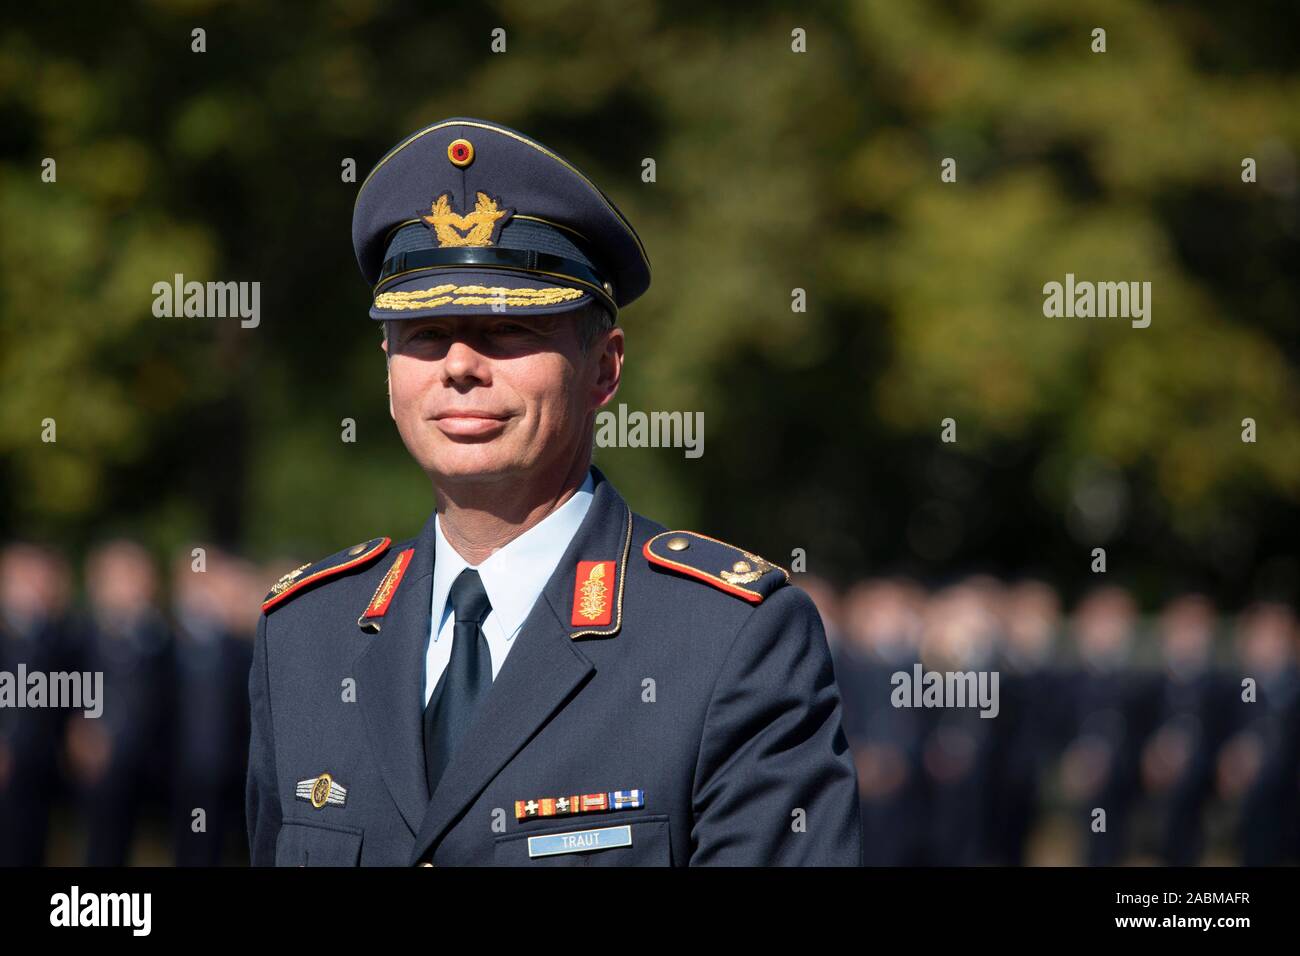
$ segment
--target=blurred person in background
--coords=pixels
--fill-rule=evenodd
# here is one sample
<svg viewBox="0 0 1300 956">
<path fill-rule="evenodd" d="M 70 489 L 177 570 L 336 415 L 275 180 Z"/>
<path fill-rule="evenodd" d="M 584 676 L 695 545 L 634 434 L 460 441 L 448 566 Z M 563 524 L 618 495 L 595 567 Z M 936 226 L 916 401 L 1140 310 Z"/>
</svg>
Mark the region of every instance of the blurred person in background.
<svg viewBox="0 0 1300 956">
<path fill-rule="evenodd" d="M 1221 751 L 1217 769 L 1219 790 L 1226 798 L 1239 800 L 1239 841 L 1242 863 L 1251 867 L 1295 862 L 1300 850 L 1300 682 L 1296 659 L 1297 623 L 1291 609 L 1279 603 L 1260 603 L 1248 609 L 1238 622 L 1237 641 L 1242 679 L 1254 680 L 1256 700 L 1246 701 L 1240 681 L 1235 688 L 1234 709 L 1239 716 L 1234 734 Z"/>
<path fill-rule="evenodd" d="M 182 866 L 213 866 L 221 863 L 224 849 L 234 833 L 243 836 L 242 789 L 247 758 L 248 714 L 247 674 L 252 662 L 255 610 L 260 603 L 262 571 L 212 547 L 204 548 L 201 560 L 190 551 L 177 555 L 172 570 L 173 614 L 176 626 L 175 771 L 173 776 L 174 838 L 175 864 Z"/>
<path fill-rule="evenodd" d="M 1067 799 L 1075 805 L 1075 815 L 1082 838 L 1083 859 L 1092 866 L 1118 865 L 1127 853 L 1132 812 L 1140 787 L 1138 767 L 1142 747 L 1153 719 L 1159 689 L 1151 675 L 1136 669 L 1132 656 L 1138 612 L 1130 593 L 1118 586 L 1102 586 L 1086 595 L 1075 611 L 1073 634 L 1078 652 L 1078 669 L 1067 679 L 1071 710 L 1071 737 L 1061 760 L 1061 783 Z M 1094 831 L 1096 809 L 1104 810 L 1105 831 Z"/>
<path fill-rule="evenodd" d="M 1216 612 L 1212 603 L 1200 594 L 1186 594 L 1167 603 L 1158 622 L 1163 671 L 1157 728 L 1144 746 L 1141 765 L 1144 790 L 1161 809 L 1160 856 L 1169 865 L 1195 865 L 1203 853 L 1202 811 L 1213 789 L 1215 758 L 1227 732 L 1233 702 L 1231 686 L 1212 664 Z"/>
<path fill-rule="evenodd" d="M 925 711 L 891 706 L 891 676 L 898 671 L 909 671 L 919 659 L 917 646 L 925 597 L 919 586 L 903 580 L 874 580 L 856 584 L 845 597 L 843 615 L 845 640 L 837 662 L 837 676 L 842 676 L 844 727 L 858 771 L 862 821 L 864 866 L 915 865 L 924 862 L 928 812 L 921 768 L 921 750 L 926 728 Z"/>
<path fill-rule="evenodd" d="M 38 866 L 44 863 L 49 826 L 49 815 L 58 787 L 56 754 L 67 711 L 52 707 L 34 708 L 0 707 L 0 866 Z M 14 543 L 0 550 L 0 669 L 18 680 L 19 664 L 29 673 L 66 670 L 68 632 L 69 570 L 61 558 L 49 550 L 29 544 Z M 16 693 L 25 694 L 27 687 L 15 686 Z"/>
<path fill-rule="evenodd" d="M 1062 676 L 1054 661 L 1061 627 L 1061 600 L 1053 587 L 1040 580 L 1022 580 L 1006 588 L 1000 611 L 1003 639 L 999 651 L 1001 709 L 995 724 L 990 776 L 993 792 L 988 830 L 988 862 L 1000 865 L 1023 865 L 1026 861 L 1026 848 L 1040 809 L 1040 782 L 1063 744 L 1067 711 L 1062 705 Z"/>
<path fill-rule="evenodd" d="M 993 793 L 992 763 L 1001 692 L 999 684 L 994 717 L 982 717 L 978 701 L 966 700 L 966 706 L 949 706 L 923 711 L 928 717 L 922 759 L 929 796 L 929 845 L 926 862 L 936 865 L 977 865 L 987 858 L 988 821 Z M 990 681 L 1001 639 L 996 611 L 1001 595 L 1001 584 L 990 578 L 978 575 L 940 592 L 929 602 L 921 638 L 921 661 L 925 672 L 990 674 Z"/>
<path fill-rule="evenodd" d="M 170 710 L 172 681 L 169 629 L 158 606 L 158 579 L 152 559 L 140 545 L 128 540 L 114 540 L 95 548 L 88 557 L 86 567 L 87 613 L 78 633 L 77 670 L 103 672 L 103 713 L 94 720 L 77 714 L 69 721 L 67 745 L 71 773 L 80 791 L 80 802 L 87 830 L 86 863 L 93 866 L 120 866 L 126 863 L 139 810 L 149 795 L 165 793 L 169 777 L 166 716 Z"/>
<path fill-rule="evenodd" d="M 843 640 L 841 617 L 841 603 L 838 591 L 830 582 L 819 576 L 805 573 L 799 575 L 798 583 L 814 602 L 826 632 L 827 640 L 833 656 L 837 655 L 842 648 Z"/>
</svg>

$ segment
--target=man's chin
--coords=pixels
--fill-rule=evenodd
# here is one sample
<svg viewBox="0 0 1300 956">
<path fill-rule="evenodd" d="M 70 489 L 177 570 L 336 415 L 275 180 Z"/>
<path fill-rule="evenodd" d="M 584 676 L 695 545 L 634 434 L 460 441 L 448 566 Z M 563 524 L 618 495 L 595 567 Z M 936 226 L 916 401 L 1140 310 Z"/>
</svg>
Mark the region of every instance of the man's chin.
<svg viewBox="0 0 1300 956">
<path fill-rule="evenodd" d="M 527 472 L 523 464 L 500 454 L 498 449 L 482 444 L 436 450 L 423 461 L 425 471 L 437 482 L 472 484 L 497 482 L 517 478 Z"/>
</svg>

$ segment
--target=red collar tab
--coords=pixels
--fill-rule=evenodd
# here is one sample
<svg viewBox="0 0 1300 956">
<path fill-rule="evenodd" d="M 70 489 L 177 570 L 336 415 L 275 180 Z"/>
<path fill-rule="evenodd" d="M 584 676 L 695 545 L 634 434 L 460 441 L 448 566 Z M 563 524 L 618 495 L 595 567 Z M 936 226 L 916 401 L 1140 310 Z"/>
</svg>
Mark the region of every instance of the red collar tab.
<svg viewBox="0 0 1300 956">
<path fill-rule="evenodd" d="M 588 638 L 612 638 L 621 630 L 623 603 L 633 526 L 631 509 L 622 504 L 625 520 L 621 553 L 613 560 L 579 561 L 575 571 L 573 604 L 570 621 L 573 629 L 568 636 L 573 640 Z"/>
<path fill-rule="evenodd" d="M 607 627 L 612 621 L 615 595 L 619 593 L 617 587 L 617 562 L 612 560 L 600 561 L 578 561 L 575 578 L 571 625 L 576 628 Z"/>
<path fill-rule="evenodd" d="M 377 619 L 382 618 L 386 613 L 414 554 L 414 549 L 410 548 L 398 553 L 393 563 L 381 581 L 365 611 L 358 620 L 358 625 L 364 629 L 378 632 L 380 625 Z"/>
<path fill-rule="evenodd" d="M 314 585 L 348 571 L 364 566 L 383 554 L 391 544 L 391 539 L 386 537 L 372 539 L 339 552 L 317 562 L 305 565 L 281 577 L 267 594 L 260 608 L 264 615 L 287 601 L 293 596 Z"/>
</svg>

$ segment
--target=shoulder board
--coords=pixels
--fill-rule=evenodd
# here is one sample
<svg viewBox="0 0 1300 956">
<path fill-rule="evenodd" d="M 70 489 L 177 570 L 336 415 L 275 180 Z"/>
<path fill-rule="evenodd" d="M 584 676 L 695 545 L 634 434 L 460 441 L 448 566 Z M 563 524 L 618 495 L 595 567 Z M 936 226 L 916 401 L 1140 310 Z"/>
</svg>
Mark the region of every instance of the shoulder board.
<svg viewBox="0 0 1300 956">
<path fill-rule="evenodd" d="M 789 580 L 788 572 L 757 555 L 716 539 L 695 532 L 678 530 L 663 532 L 649 539 L 643 547 L 643 554 L 652 565 L 681 573 L 705 582 L 756 605 Z"/>
<path fill-rule="evenodd" d="M 391 538 L 381 537 L 358 544 L 314 563 L 310 563 L 294 570 L 280 578 L 270 589 L 261 606 L 262 613 L 267 613 L 287 601 L 296 594 L 318 583 L 369 563 L 387 551 L 391 543 Z"/>
</svg>

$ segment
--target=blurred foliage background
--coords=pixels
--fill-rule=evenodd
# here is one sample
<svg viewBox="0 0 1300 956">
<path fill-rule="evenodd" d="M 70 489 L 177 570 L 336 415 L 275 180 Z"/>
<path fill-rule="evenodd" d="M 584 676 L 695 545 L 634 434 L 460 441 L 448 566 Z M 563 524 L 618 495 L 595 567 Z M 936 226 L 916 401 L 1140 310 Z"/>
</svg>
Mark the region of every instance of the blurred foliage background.
<svg viewBox="0 0 1300 956">
<path fill-rule="evenodd" d="M 109 534 L 129 533 L 164 553 L 211 540 L 258 558 L 322 555 L 377 534 L 413 535 L 432 506 L 430 488 L 388 420 L 380 342 L 349 241 L 355 183 L 341 181 L 343 160 L 356 159 L 359 178 L 402 135 L 447 115 L 480 116 L 525 131 L 576 163 L 618 203 L 645 240 L 655 273 L 650 293 L 623 313 L 630 354 L 621 400 L 631 408 L 705 412 L 705 456 L 687 460 L 680 449 L 599 449 L 596 460 L 641 513 L 734 540 L 781 563 L 805 547 L 810 570 L 835 580 L 894 570 L 940 579 L 970 570 L 1040 573 L 1072 593 L 1091 582 L 1089 550 L 1106 546 L 1111 571 L 1150 604 L 1174 588 L 1200 587 L 1225 602 L 1296 591 L 1300 444 L 1297 148 L 1300 144 L 1300 9 L 1291 3 L 813 2 L 707 6 L 683 1 L 263 4 L 156 0 L 6 8 L 0 40 L 0 537 L 46 540 L 76 553 Z M 1041 286 L 1070 272 L 1080 279 L 1152 282 L 1152 323 L 1043 317 Z M 153 317 L 151 287 L 179 272 L 189 280 L 260 280 L 262 321 Z M 1107 53 L 1090 52 L 1092 28 L 1107 29 Z M 807 54 L 791 53 L 791 29 L 807 30 Z M 1258 183 L 1241 182 L 1242 158 L 1258 161 Z M 958 442 L 939 442 L 942 419 L 956 419 Z M 939 181 L 944 157 L 957 159 L 958 182 Z M 1241 442 L 1242 418 L 1257 420 L 1258 443 Z M 340 442 L 341 419 L 357 420 L 357 442 Z M 41 182 L 43 158 L 57 160 L 57 183 Z M 43 419 L 56 419 L 58 443 L 41 442 Z M 793 288 L 807 290 L 807 312 L 790 311 Z M 506 29 L 507 52 L 489 52 L 495 27 Z M 191 53 L 191 30 L 205 29 L 207 52 Z M 641 181 L 644 158 L 657 161 L 657 182 Z"/>
</svg>

